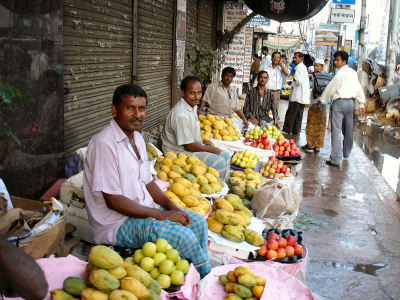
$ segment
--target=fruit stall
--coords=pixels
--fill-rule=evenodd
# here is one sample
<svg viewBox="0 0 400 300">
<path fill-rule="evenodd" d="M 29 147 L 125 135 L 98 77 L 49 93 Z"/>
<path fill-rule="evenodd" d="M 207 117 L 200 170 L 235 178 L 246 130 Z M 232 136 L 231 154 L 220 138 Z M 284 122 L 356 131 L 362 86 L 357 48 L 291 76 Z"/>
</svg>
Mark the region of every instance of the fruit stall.
<svg viewBox="0 0 400 300">
<path fill-rule="evenodd" d="M 154 178 L 167 197 L 176 205 L 199 214 L 205 218 L 208 228 L 208 248 L 210 257 L 217 258 L 221 256 L 229 257 L 229 261 L 213 265 L 212 272 L 202 279 L 191 261 L 184 257 L 164 239 L 148 241 L 139 249 L 121 249 L 104 245 L 98 245 L 91 248 L 87 263 L 72 256 L 37 260 L 49 281 L 49 296 L 45 299 L 129 299 L 264 299 L 316 299 L 311 291 L 295 276 L 307 266 L 308 254 L 301 233 L 293 229 L 293 221 L 298 211 L 300 198 L 290 186 L 293 179 L 293 168 L 286 161 L 301 161 L 300 151 L 293 140 L 286 140 L 276 126 L 257 127 L 242 132 L 231 118 L 222 118 L 212 115 L 199 115 L 202 138 L 231 153 L 231 171 L 228 178 L 221 178 L 218 171 L 202 162 L 197 156 L 168 152 L 164 154 L 150 143 L 146 146 L 148 158 L 152 162 Z M 287 223 L 281 223 L 286 217 Z M 270 202 L 264 203 L 267 198 Z"/>
</svg>

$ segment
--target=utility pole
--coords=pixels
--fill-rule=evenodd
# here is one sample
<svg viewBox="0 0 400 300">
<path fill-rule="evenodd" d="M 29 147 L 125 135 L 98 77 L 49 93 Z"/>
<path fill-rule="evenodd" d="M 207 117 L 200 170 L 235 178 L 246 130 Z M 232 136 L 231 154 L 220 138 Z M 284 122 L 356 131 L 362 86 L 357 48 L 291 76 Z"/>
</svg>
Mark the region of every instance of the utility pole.
<svg viewBox="0 0 400 300">
<path fill-rule="evenodd" d="M 386 56 L 386 67 L 387 81 L 387 85 L 393 84 L 394 74 L 395 69 L 396 51 L 397 50 L 396 44 L 398 40 L 397 37 L 399 25 L 400 9 L 399 0 L 392 0 L 390 7 L 390 20 L 389 24 L 390 24 L 388 32 L 388 40 L 390 37 L 390 47 L 386 50 L 389 51 L 389 55 Z"/>
<path fill-rule="evenodd" d="M 362 70 L 362 64 L 364 59 L 365 49 L 365 44 L 364 40 L 365 36 L 366 20 L 366 1 L 368 0 L 362 0 L 361 15 L 360 21 L 359 38 L 358 55 L 358 59 L 357 70 L 359 79 L 361 82 Z"/>
</svg>

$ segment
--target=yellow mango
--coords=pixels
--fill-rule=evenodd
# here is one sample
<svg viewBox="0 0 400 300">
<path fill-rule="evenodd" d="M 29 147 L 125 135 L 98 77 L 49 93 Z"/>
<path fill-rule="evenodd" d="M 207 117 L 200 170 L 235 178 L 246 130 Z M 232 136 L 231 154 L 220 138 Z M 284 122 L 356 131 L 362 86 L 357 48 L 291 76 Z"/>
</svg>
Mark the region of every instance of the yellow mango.
<svg viewBox="0 0 400 300">
<path fill-rule="evenodd" d="M 224 224 L 220 223 L 218 220 L 213 217 L 210 217 L 210 215 L 207 219 L 208 229 L 216 233 L 220 234 L 222 231 Z"/>
<path fill-rule="evenodd" d="M 178 198 L 169 198 L 171 202 L 172 202 L 177 206 L 183 208 L 187 208 L 186 204 L 183 202 Z"/>
<path fill-rule="evenodd" d="M 166 157 L 163 162 L 163 164 L 169 167 L 172 167 L 173 165 L 172 159 L 168 157 Z"/>
<path fill-rule="evenodd" d="M 81 294 L 81 300 L 108 300 L 108 295 L 93 288 L 88 288 L 84 290 L 83 290 Z"/>
<path fill-rule="evenodd" d="M 227 141 L 233 141 L 232 137 L 228 135 L 224 135 L 223 137 L 222 135 L 222 140 Z"/>
<path fill-rule="evenodd" d="M 240 267 L 236 267 L 234 271 L 235 276 L 238 277 L 241 275 L 246 274 L 253 276 L 255 279 L 255 276 L 253 272 L 247 267 L 243 266 L 238 266 Z"/>
<path fill-rule="evenodd" d="M 234 208 L 233 207 L 228 201 L 223 198 L 218 198 L 213 201 L 213 209 L 215 210 L 222 209 L 226 210 L 230 212 L 234 212 Z"/>
<path fill-rule="evenodd" d="M 192 188 L 197 191 L 200 191 L 200 184 L 197 183 L 197 182 L 193 182 L 195 183 L 192 183 Z"/>
<path fill-rule="evenodd" d="M 118 253 L 111 249 L 103 245 L 99 245 L 92 247 L 89 254 L 89 259 L 92 264 L 99 268 L 104 269 L 113 269 L 123 265 L 123 260 L 122 258 Z"/>
<path fill-rule="evenodd" d="M 121 280 L 121 289 L 126 290 L 132 293 L 139 299 L 144 299 L 148 297 L 149 296 L 149 292 L 147 288 L 140 282 L 139 281 L 132 277 L 125 277 L 125 278 Z"/>
<path fill-rule="evenodd" d="M 205 200 L 200 200 L 198 206 L 198 207 L 202 208 L 205 212 L 208 212 L 209 211 L 211 207 L 209 201 L 207 200 L 203 201 Z"/>
<path fill-rule="evenodd" d="M 163 172 L 167 173 L 171 170 L 169 166 L 165 164 L 164 163 L 161 167 L 161 171 L 163 171 Z"/>
<path fill-rule="evenodd" d="M 203 184 L 207 184 L 208 182 L 207 178 L 206 177 L 202 175 L 198 175 L 196 178 L 196 182 L 201 185 Z"/>
<path fill-rule="evenodd" d="M 216 177 L 213 175 L 209 173 L 205 173 L 204 175 L 207 179 L 209 184 L 210 183 L 214 183 L 218 182 Z"/>
<path fill-rule="evenodd" d="M 182 168 L 185 172 L 186 173 L 190 173 L 191 171 L 191 167 L 192 165 L 191 164 L 187 164 Z"/>
<path fill-rule="evenodd" d="M 168 176 L 165 172 L 161 171 L 157 173 L 157 177 L 161 180 L 163 181 L 167 181 L 168 180 Z"/>
<path fill-rule="evenodd" d="M 178 177 L 181 177 L 181 175 L 173 171 L 169 171 L 168 174 L 168 176 L 170 179 L 174 179 Z"/>
<path fill-rule="evenodd" d="M 214 194 L 215 193 L 215 189 L 209 184 L 202 184 L 200 188 L 201 193 L 208 195 Z"/>
<path fill-rule="evenodd" d="M 173 160 L 173 163 L 178 166 L 180 167 L 184 167 L 186 164 L 185 160 L 184 160 L 177 158 Z"/>
<path fill-rule="evenodd" d="M 211 167 L 206 169 L 206 173 L 208 173 L 214 175 L 215 177 L 219 177 L 219 174 L 217 170 Z"/>
<path fill-rule="evenodd" d="M 171 171 L 173 171 L 179 174 L 180 175 L 184 175 L 185 173 L 185 171 L 180 167 L 176 165 L 174 165 L 171 167 Z"/>
<path fill-rule="evenodd" d="M 121 266 L 122 267 L 118 267 L 114 269 L 107 270 L 109 273 L 119 280 L 126 276 L 127 274 L 126 270 Z"/>
<path fill-rule="evenodd" d="M 239 225 L 240 221 L 238 215 L 234 214 L 234 213 L 227 210 L 222 209 L 218 209 L 217 211 L 216 209 L 216 219 L 223 224 L 234 225 L 234 226 Z"/>
<path fill-rule="evenodd" d="M 161 156 L 157 156 L 157 160 L 156 161 L 160 163 L 162 163 L 164 159 L 164 156 L 160 155 Z"/>
<path fill-rule="evenodd" d="M 198 115 L 198 120 L 201 121 L 205 120 L 207 118 L 203 115 Z"/>
<path fill-rule="evenodd" d="M 107 293 L 108 293 L 118 288 L 119 288 L 120 284 L 117 278 L 105 270 L 103 269 L 99 269 L 91 272 L 89 279 L 90 284 L 102 292 Z"/>
<path fill-rule="evenodd" d="M 195 212 L 201 215 L 201 216 L 205 216 L 206 213 L 202 208 L 198 207 L 191 207 L 190 209 Z"/>
<path fill-rule="evenodd" d="M 214 122 L 215 120 L 215 116 L 211 114 L 208 114 L 206 117 L 206 119 L 210 121 L 210 122 Z"/>
<path fill-rule="evenodd" d="M 204 130 L 207 134 L 207 132 L 211 133 L 212 132 L 212 128 L 208 125 L 204 125 Z"/>
<path fill-rule="evenodd" d="M 222 130 L 223 129 L 223 125 L 219 122 L 215 122 L 212 126 L 214 129 L 218 130 Z"/>
<path fill-rule="evenodd" d="M 56 289 L 51 291 L 51 299 L 54 300 L 76 300 L 78 299 L 74 297 L 63 290 L 61 289 Z"/>
<path fill-rule="evenodd" d="M 205 168 L 200 165 L 201 161 L 200 160 L 199 165 L 192 165 L 191 168 L 191 173 L 197 176 L 198 175 L 203 175 L 205 173 L 206 169 L 207 168 Z"/>
<path fill-rule="evenodd" d="M 194 197 L 195 196 L 190 195 L 187 195 L 183 196 L 181 200 L 188 206 L 190 207 L 194 207 L 198 205 L 199 204 L 199 200 Z"/>
<path fill-rule="evenodd" d="M 216 193 L 221 192 L 222 188 L 223 187 L 219 184 L 221 183 L 215 182 L 217 183 L 212 183 L 210 184 L 214 189 Z"/>
<path fill-rule="evenodd" d="M 180 197 L 182 197 L 188 194 L 189 191 L 187 190 L 183 184 L 176 182 L 172 184 L 171 189 L 174 193 Z"/>
<path fill-rule="evenodd" d="M 174 181 L 179 183 L 183 185 L 186 189 L 190 189 L 192 187 L 192 183 L 188 180 L 182 177 L 180 177 L 174 180 Z"/>
<path fill-rule="evenodd" d="M 216 133 L 213 135 L 213 139 L 214 138 L 218 140 L 222 140 L 222 136 L 220 134 Z"/>
<path fill-rule="evenodd" d="M 119 290 L 115 290 L 109 294 L 109 300 L 137 300 L 138 298 L 132 293 L 128 291 L 125 290 L 121 290 L 117 289 Z"/>
<path fill-rule="evenodd" d="M 177 156 L 177 158 L 183 161 L 186 161 L 187 157 L 184 153 L 178 153 Z"/>
<path fill-rule="evenodd" d="M 192 188 L 189 189 L 189 194 L 196 198 L 196 199 L 201 200 L 202 198 L 202 196 L 200 192 L 199 191 Z"/>
<path fill-rule="evenodd" d="M 199 163 L 199 159 L 194 155 L 191 155 L 187 157 L 186 162 L 189 164 L 195 165 Z"/>
<path fill-rule="evenodd" d="M 205 125 L 203 126 L 211 126 L 212 124 L 212 122 L 211 121 L 207 119 L 208 120 L 203 120 L 203 122 L 201 122 Z"/>
<path fill-rule="evenodd" d="M 165 157 L 168 158 L 170 158 L 172 160 L 176 158 L 177 157 L 175 153 L 171 152 L 167 152 L 166 154 L 165 152 Z"/>
</svg>

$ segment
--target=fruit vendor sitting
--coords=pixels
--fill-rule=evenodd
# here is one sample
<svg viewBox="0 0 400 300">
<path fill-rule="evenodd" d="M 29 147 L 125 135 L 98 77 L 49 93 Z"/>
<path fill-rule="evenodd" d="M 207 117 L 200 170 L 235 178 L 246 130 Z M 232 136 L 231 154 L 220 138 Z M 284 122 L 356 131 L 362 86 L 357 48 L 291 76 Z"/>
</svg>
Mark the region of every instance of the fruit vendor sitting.
<svg viewBox="0 0 400 300">
<path fill-rule="evenodd" d="M 249 125 L 247 120 L 243 114 L 238 97 L 237 93 L 234 87 L 231 86 L 233 79 L 236 75 L 235 69 L 231 67 L 227 67 L 222 70 L 221 81 L 216 83 L 211 84 L 207 89 L 202 101 L 201 102 L 199 108 L 200 113 L 207 103 L 209 105 L 210 113 L 216 115 L 226 117 L 231 117 L 233 113 L 237 113 L 242 120 L 244 124 L 245 130 Z"/>
<path fill-rule="evenodd" d="M 181 92 L 182 98 L 172 109 L 169 113 L 164 127 L 162 133 L 163 152 L 183 153 L 187 155 L 195 155 L 209 167 L 216 169 L 222 179 L 226 178 L 229 174 L 230 166 L 230 157 L 229 153 L 216 147 L 208 140 L 203 141 L 200 132 L 200 125 L 197 116 L 197 106 L 202 96 L 202 89 L 200 80 L 194 76 L 188 76 L 181 81 Z"/>
<path fill-rule="evenodd" d="M 195 212 L 179 208 L 167 198 L 154 181 L 150 172 L 150 163 L 147 159 L 145 142 L 140 132 L 142 128 L 146 113 L 147 96 L 144 90 L 135 84 L 124 84 L 115 90 L 111 107 L 113 118 L 105 128 L 93 137 L 89 143 L 85 163 L 84 182 L 84 191 L 90 225 L 97 244 L 110 244 L 124 247 L 141 248 L 144 243 L 162 238 L 166 239 L 172 247 L 178 250 L 182 258 L 190 259 L 203 278 L 211 270 L 207 248 L 207 239 L 208 229 L 204 218 Z"/>
</svg>

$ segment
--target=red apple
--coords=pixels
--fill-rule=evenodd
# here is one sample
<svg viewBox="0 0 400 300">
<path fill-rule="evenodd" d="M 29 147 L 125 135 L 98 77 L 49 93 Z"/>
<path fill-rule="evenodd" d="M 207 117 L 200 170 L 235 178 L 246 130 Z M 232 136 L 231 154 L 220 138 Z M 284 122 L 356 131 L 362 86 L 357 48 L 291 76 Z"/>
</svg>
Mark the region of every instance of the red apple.
<svg viewBox="0 0 400 300">
<path fill-rule="evenodd" d="M 281 146 L 285 143 L 281 140 L 279 140 L 277 141 L 279 146 Z"/>
<path fill-rule="evenodd" d="M 271 232 L 268 236 L 268 241 L 271 240 L 276 240 L 280 239 L 280 236 L 277 234 L 273 232 Z"/>
<path fill-rule="evenodd" d="M 287 151 L 286 150 L 283 154 L 283 156 L 289 156 L 289 152 Z"/>
<path fill-rule="evenodd" d="M 295 153 L 298 157 L 300 155 L 300 151 L 297 149 L 295 152 Z"/>
<path fill-rule="evenodd" d="M 280 153 L 276 151 L 275 154 L 276 155 L 278 156 L 279 154 Z"/>
<path fill-rule="evenodd" d="M 278 239 L 278 246 L 281 248 L 286 248 L 287 244 L 287 240 L 285 238 L 282 238 Z"/>
<path fill-rule="evenodd" d="M 296 150 L 297 149 L 296 145 L 293 144 L 290 146 L 292 150 Z"/>
<path fill-rule="evenodd" d="M 286 252 L 285 248 L 283 248 L 279 247 L 276 251 L 277 253 L 277 257 L 278 259 L 282 259 L 282 258 L 286 257 Z"/>
<path fill-rule="evenodd" d="M 271 166 L 272 168 L 277 169 L 278 167 L 278 165 L 275 161 Z"/>
<path fill-rule="evenodd" d="M 262 246 L 261 246 L 258 252 L 259 255 L 261 256 L 265 256 L 268 250 L 266 246 L 264 245 Z"/>
<path fill-rule="evenodd" d="M 268 178 L 270 179 L 274 179 L 274 175 L 276 174 L 269 174 Z"/>
<path fill-rule="evenodd" d="M 295 244 L 294 249 L 295 254 L 298 255 L 302 255 L 303 251 L 303 247 L 300 245 L 299 244 Z"/>
<path fill-rule="evenodd" d="M 268 144 L 265 148 L 265 149 L 270 150 L 271 150 L 271 146 L 269 145 Z"/>
<path fill-rule="evenodd" d="M 262 139 L 265 139 L 269 136 L 265 133 L 263 133 L 261 136 Z"/>
<path fill-rule="evenodd" d="M 279 173 L 277 174 L 281 173 L 281 169 L 279 167 L 275 169 L 275 173 Z"/>
<path fill-rule="evenodd" d="M 280 146 L 279 149 L 279 151 L 285 151 L 285 147 L 284 146 Z"/>
<path fill-rule="evenodd" d="M 286 164 L 285 166 L 284 164 L 281 168 L 281 172 L 284 173 L 286 172 L 287 168 Z M 278 166 L 279 166 L 279 165 L 278 164 Z"/>
<path fill-rule="evenodd" d="M 278 168 L 282 168 L 283 166 L 283 164 L 280 160 L 278 163 Z"/>
<path fill-rule="evenodd" d="M 295 152 L 296 151 L 292 150 L 289 152 L 291 156 L 295 156 Z"/>
<path fill-rule="evenodd" d="M 289 142 L 291 145 L 296 143 L 294 141 L 293 139 L 292 139 L 290 139 Z"/>
<path fill-rule="evenodd" d="M 289 234 L 286 238 L 288 247 L 289 246 L 293 246 L 296 245 L 296 238 L 294 236 L 290 235 Z"/>
<path fill-rule="evenodd" d="M 292 246 L 287 246 L 286 249 L 286 256 L 290 257 L 294 255 L 295 253 L 294 247 Z"/>
<path fill-rule="evenodd" d="M 272 156 L 272 158 L 271 156 L 269 160 L 271 161 L 275 161 L 278 159 L 274 156 Z"/>
<path fill-rule="evenodd" d="M 286 171 L 285 173 L 285 177 L 290 177 L 291 174 L 290 171 Z"/>
<path fill-rule="evenodd" d="M 261 143 L 260 142 L 259 147 L 260 149 L 264 149 L 264 145 Z"/>
<path fill-rule="evenodd" d="M 262 143 L 264 146 L 268 144 L 267 142 L 269 141 L 266 139 L 265 138 L 262 142 Z"/>
<path fill-rule="evenodd" d="M 275 155 L 282 156 L 283 156 L 284 152 L 283 151 L 279 151 L 278 154 Z"/>
<path fill-rule="evenodd" d="M 267 256 L 266 256 L 268 260 L 276 260 L 277 258 L 277 252 L 273 250 L 268 250 L 267 252 Z"/>
<path fill-rule="evenodd" d="M 259 138 L 255 141 L 258 143 L 261 143 L 262 139 L 261 141 L 261 138 Z"/>
<path fill-rule="evenodd" d="M 252 142 L 250 146 L 253 147 L 257 147 L 257 143 L 253 142 L 253 144 Z"/>
<path fill-rule="evenodd" d="M 291 149 L 288 145 L 286 148 L 285 146 L 285 151 L 289 151 L 287 152 L 291 151 Z"/>
</svg>

